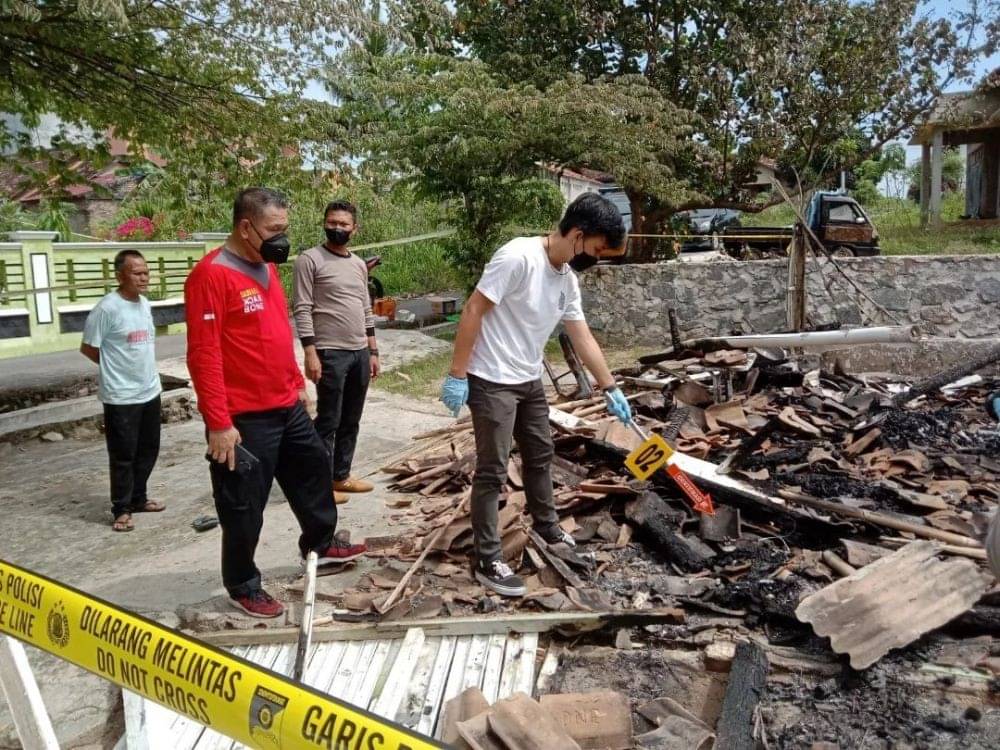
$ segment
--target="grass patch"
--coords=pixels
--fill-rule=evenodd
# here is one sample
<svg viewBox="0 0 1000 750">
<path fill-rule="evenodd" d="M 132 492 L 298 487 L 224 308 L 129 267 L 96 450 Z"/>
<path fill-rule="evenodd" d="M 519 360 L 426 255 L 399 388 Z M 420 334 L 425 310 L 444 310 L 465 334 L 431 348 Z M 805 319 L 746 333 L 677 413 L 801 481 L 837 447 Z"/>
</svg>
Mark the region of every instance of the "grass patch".
<svg viewBox="0 0 1000 750">
<path fill-rule="evenodd" d="M 439 396 L 440 389 L 451 363 L 452 354 L 451 350 L 446 350 L 413 361 L 382 375 L 373 382 L 373 387 L 395 394 L 415 398 L 435 398 Z"/>
<path fill-rule="evenodd" d="M 440 353 L 432 354 L 411 362 L 381 376 L 372 383 L 373 387 L 395 394 L 415 398 L 438 398 L 442 384 L 451 364 L 452 352 L 450 349 Z M 610 369 L 636 365 L 639 356 L 649 353 L 653 348 L 647 346 L 618 349 L 603 349 Z M 553 337 L 548 341 L 544 350 L 545 356 L 558 372 L 567 368 L 557 339 Z M 437 337 L 446 340 L 453 340 L 453 334 L 443 334 Z M 543 375 L 543 381 L 549 386 L 548 377 Z M 560 382 L 564 385 L 570 383 L 568 379 Z"/>
<path fill-rule="evenodd" d="M 883 254 L 891 255 L 1000 253 L 1000 227 L 983 225 L 958 219 L 965 211 L 964 194 L 952 193 L 944 196 L 942 203 L 942 226 L 935 228 L 920 228 L 920 207 L 913 202 L 903 199 L 883 198 L 874 205 L 865 207 L 879 233 L 879 242 Z M 758 214 L 744 214 L 742 221 L 745 226 L 787 226 L 795 221 L 794 211 L 786 204 L 772 207 Z"/>
<path fill-rule="evenodd" d="M 654 347 L 644 346 L 637 346 L 618 349 L 601 347 L 610 369 L 636 365 L 639 356 L 650 353 Z M 553 337 L 545 344 L 544 353 L 547 360 L 558 369 L 565 367 L 565 361 L 557 337 Z"/>
<path fill-rule="evenodd" d="M 430 241 L 418 243 L 361 251 L 362 256 L 380 255 L 383 263 L 372 274 L 382 281 L 387 295 L 396 297 L 417 295 L 463 288 L 464 283 L 457 269 L 450 263 L 445 254 L 443 246 L 439 243 Z"/>
<path fill-rule="evenodd" d="M 635 366 L 638 364 L 638 358 L 641 356 L 665 350 L 669 347 L 669 342 L 665 342 L 662 346 L 658 347 L 654 346 L 636 346 L 619 349 L 605 349 L 604 352 L 610 369 L 614 370 L 619 368 Z"/>
</svg>

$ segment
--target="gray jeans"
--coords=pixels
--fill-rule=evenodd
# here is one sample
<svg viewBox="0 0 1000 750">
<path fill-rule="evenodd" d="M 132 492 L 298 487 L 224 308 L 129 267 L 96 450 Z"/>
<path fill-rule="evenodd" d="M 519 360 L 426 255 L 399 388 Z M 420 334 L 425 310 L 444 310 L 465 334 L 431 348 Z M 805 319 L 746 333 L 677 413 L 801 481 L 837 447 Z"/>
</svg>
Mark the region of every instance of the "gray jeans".
<svg viewBox="0 0 1000 750">
<path fill-rule="evenodd" d="M 498 512 L 500 492 L 506 482 L 512 439 L 516 439 L 522 462 L 522 472 L 528 509 L 533 518 L 535 529 L 546 529 L 559 522 L 554 503 L 550 466 L 554 451 L 548 419 L 549 408 L 541 380 L 515 385 L 497 384 L 469 374 L 469 392 L 468 405 L 471 412 L 476 444 L 477 460 L 471 495 L 471 518 L 476 556 L 480 561 L 489 562 L 501 557 L 501 542 L 498 530 Z"/>
</svg>

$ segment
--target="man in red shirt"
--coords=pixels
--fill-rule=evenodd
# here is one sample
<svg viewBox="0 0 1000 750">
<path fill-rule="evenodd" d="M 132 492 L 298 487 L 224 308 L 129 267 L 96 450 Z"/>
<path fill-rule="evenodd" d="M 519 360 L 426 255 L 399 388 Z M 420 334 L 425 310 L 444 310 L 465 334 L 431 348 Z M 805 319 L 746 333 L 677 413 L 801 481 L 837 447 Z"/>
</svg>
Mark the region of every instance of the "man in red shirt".
<svg viewBox="0 0 1000 750">
<path fill-rule="evenodd" d="M 313 549 L 320 555 L 320 564 L 351 561 L 365 553 L 366 547 L 342 542 L 333 537 L 338 516 L 330 490 L 332 483 L 328 451 L 303 407 L 305 383 L 295 359 L 287 304 L 275 263 L 286 262 L 289 252 L 287 202 L 281 194 L 265 188 L 249 188 L 239 193 L 234 204 L 233 229 L 223 246 L 207 254 L 194 268 L 186 281 L 187 361 L 200 410 L 206 424 L 213 494 L 222 530 L 222 578 L 234 606 L 255 617 L 278 617 L 285 608 L 263 590 L 254 558 L 272 482 L 276 478 L 302 528 L 298 546 L 303 557 Z"/>
</svg>

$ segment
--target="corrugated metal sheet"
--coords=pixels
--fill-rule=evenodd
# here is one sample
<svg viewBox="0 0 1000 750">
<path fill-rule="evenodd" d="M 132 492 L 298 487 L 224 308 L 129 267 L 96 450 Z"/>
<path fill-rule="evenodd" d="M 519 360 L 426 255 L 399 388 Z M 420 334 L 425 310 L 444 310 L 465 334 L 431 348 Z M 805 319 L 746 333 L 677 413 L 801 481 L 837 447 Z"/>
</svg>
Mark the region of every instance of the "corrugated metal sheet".
<svg viewBox="0 0 1000 750">
<path fill-rule="evenodd" d="M 322 642 L 311 645 L 303 682 L 327 694 L 397 722 L 426 735 L 440 737 L 439 717 L 443 704 L 470 686 L 479 686 L 490 704 L 518 692 L 533 693 L 538 633 L 424 637 L 421 629 L 410 629 L 405 638 Z M 150 701 L 142 700 L 146 729 L 142 733 L 145 750 L 242 750 L 245 746 Z M 293 667 L 296 643 L 233 647 L 232 653 L 286 676 Z"/>
<path fill-rule="evenodd" d="M 811 624 L 817 635 L 830 637 L 833 651 L 850 654 L 851 667 L 861 670 L 876 662 L 892 649 L 907 645 L 929 631 L 941 626 L 970 609 L 987 589 L 990 579 L 974 561 L 964 558 L 952 558 L 942 561 L 936 557 L 938 544 L 928 541 L 916 541 L 805 598 L 795 611 L 799 621 Z"/>
</svg>

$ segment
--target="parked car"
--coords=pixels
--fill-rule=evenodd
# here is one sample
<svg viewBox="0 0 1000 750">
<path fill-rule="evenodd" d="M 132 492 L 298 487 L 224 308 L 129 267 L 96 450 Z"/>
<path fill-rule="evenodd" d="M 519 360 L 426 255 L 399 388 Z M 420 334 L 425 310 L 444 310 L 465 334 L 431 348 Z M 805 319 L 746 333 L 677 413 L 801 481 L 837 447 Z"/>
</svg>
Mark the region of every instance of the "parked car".
<svg viewBox="0 0 1000 750">
<path fill-rule="evenodd" d="M 681 240 L 680 252 L 706 251 L 714 249 L 713 236 L 723 233 L 727 229 L 741 227 L 741 212 L 730 209 L 706 208 L 680 212 L 674 215 L 674 226 L 678 233 L 684 235 L 699 235 L 693 238 L 689 237 Z"/>
</svg>

